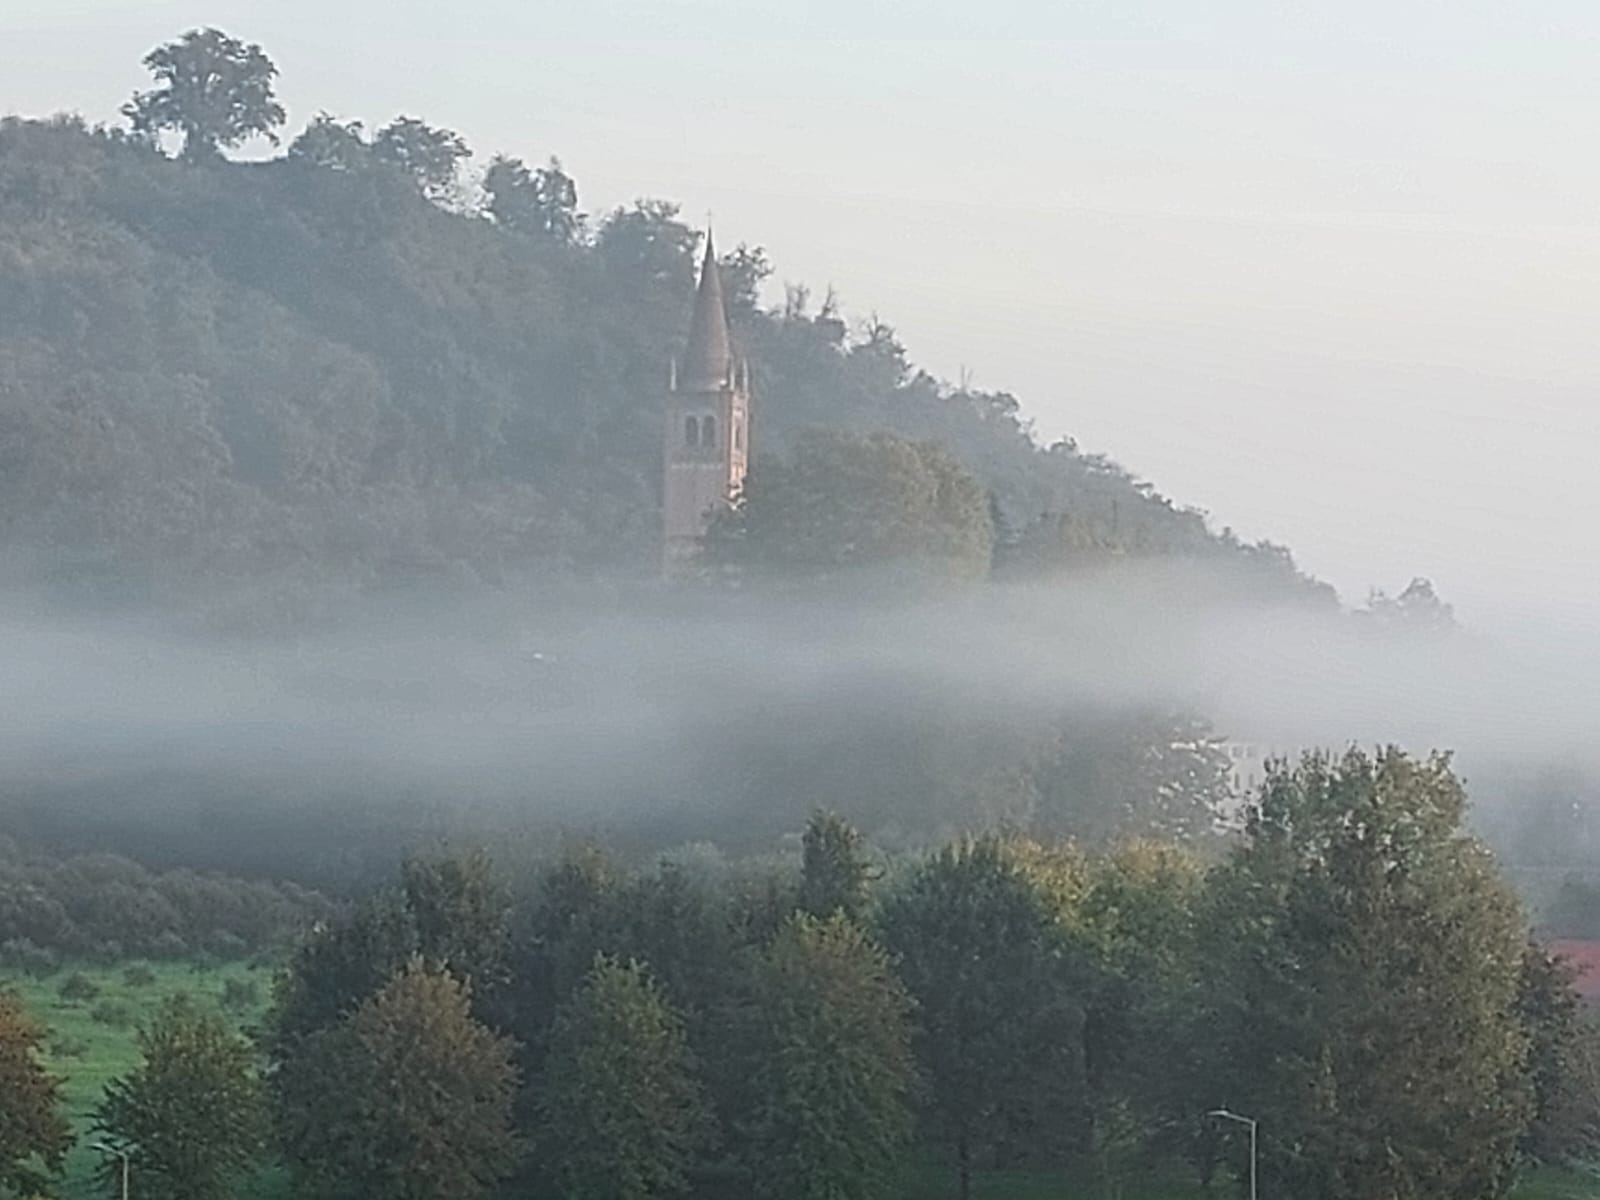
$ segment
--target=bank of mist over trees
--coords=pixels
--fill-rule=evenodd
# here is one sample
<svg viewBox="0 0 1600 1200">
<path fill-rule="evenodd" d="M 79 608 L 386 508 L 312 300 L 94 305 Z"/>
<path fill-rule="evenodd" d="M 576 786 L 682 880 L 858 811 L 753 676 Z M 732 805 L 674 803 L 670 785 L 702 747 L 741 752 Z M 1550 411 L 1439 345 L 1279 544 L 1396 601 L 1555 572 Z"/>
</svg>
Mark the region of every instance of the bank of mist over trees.
<svg viewBox="0 0 1600 1200">
<path fill-rule="evenodd" d="M 790 283 L 772 305 L 774 267 L 753 240 L 721 257 L 735 339 L 754 370 L 755 467 L 738 506 L 715 522 L 693 578 L 659 585 L 662 410 L 670 359 L 682 351 L 701 235 L 663 198 L 592 213 L 561 161 L 475 156 L 462 135 L 409 113 L 372 126 L 331 113 L 287 129 L 277 65 L 261 47 L 204 29 L 153 50 L 123 128 L 90 127 L 75 116 L 0 121 L 0 581 L 5 591 L 7 804 L 17 833 L 75 852 L 117 845 L 156 861 L 337 881 L 425 836 L 461 833 L 460 808 L 495 798 L 499 834 L 540 821 L 602 829 L 647 847 L 700 837 L 765 847 L 818 804 L 838 804 L 888 844 L 908 844 L 995 822 L 1100 844 L 1137 833 L 1205 833 L 1229 787 L 1219 736 L 1271 736 L 1270 723 L 1322 699 L 1303 679 L 1360 676 L 1397 640 L 1433 645 L 1452 636 L 1450 609 L 1422 583 L 1351 618 L 1276 545 L 1248 545 L 1071 440 L 1039 445 L 1012 395 L 945 383 L 916 368 L 888 323 L 847 318 L 831 291 Z M 1269 684 L 1194 664 L 1170 634 L 1193 611 L 1237 611 L 1255 636 L 1279 617 L 1330 622 L 1300 640 L 1346 652 L 1351 627 L 1379 651 L 1353 665 L 1318 660 Z M 1593 812 L 1589 775 L 1507 776 L 1544 816 L 1532 832 L 1508 820 L 1496 835 L 1526 863 L 1581 840 L 1572 815 Z M 1391 680 L 1368 689 L 1363 721 L 1287 722 L 1280 746 L 1412 737 L 1383 707 L 1412 690 Z M 1296 661 L 1303 645 L 1226 643 L 1233 662 Z M 1597 903 L 1582 889 L 1564 902 L 1579 926 Z M 1028 620 L 1015 623 L 1017 591 L 1031 595 Z M 248 142 L 272 157 L 231 160 Z"/>
<path fill-rule="evenodd" d="M 771 626 L 823 624 L 830 605 L 901 598 L 1140 560 L 1202 562 L 1243 597 L 1330 607 L 1332 593 L 1302 576 L 1281 548 L 1240 544 L 1098 455 L 1035 441 L 1012 396 L 947 385 L 918 370 L 883 321 L 847 321 L 835 299 L 792 284 L 777 308 L 762 299 L 773 268 L 757 245 L 739 245 L 721 261 L 735 335 L 755 371 L 757 459 L 743 504 L 714 528 L 697 578 L 664 600 L 658 591 L 662 404 L 669 360 L 682 350 L 700 235 L 663 199 L 585 214 L 577 183 L 554 158 L 538 166 L 499 154 L 475 174 L 464 138 L 410 114 L 371 128 L 327 113 L 286 131 L 275 65 L 262 49 L 206 29 L 154 50 L 146 60 L 153 82 L 125 107 L 130 129 L 90 128 L 72 116 L 0 125 L 0 573 L 33 599 L 10 604 L 12 614 L 159 614 L 169 632 L 292 638 L 357 627 L 356 606 L 426 593 L 440 600 L 441 622 L 415 628 L 409 656 L 425 655 L 463 595 L 522 596 L 531 615 L 500 623 L 545 650 L 556 602 L 592 613 L 642 589 L 656 597 L 649 619 L 700 591 L 755 614 L 765 597 L 791 605 Z M 1183 804 L 1215 800 L 1224 770 L 1199 720 L 1159 702 L 1090 711 L 1066 734 L 1055 714 L 1024 729 L 955 695 L 914 698 L 914 681 L 876 677 L 855 696 L 811 696 L 802 721 L 761 712 L 687 772 L 658 756 L 652 784 L 614 789 L 653 817 L 652 839 L 704 836 L 710 823 L 681 815 L 763 810 L 754 837 L 792 829 L 838 780 L 885 799 L 860 815 L 874 827 L 922 837 L 1002 817 L 1064 827 L 1066 791 L 1102 780 L 1125 794 L 1083 828 L 1099 837 L 1133 828 L 1169 780 L 1188 780 Z M 369 796 L 323 761 L 319 778 L 264 779 L 236 767 L 139 761 L 136 768 L 62 772 L 65 750 L 15 789 L 22 830 L 92 849 L 106 815 L 138 851 L 174 857 L 229 841 L 196 810 L 282 814 L 286 859 L 321 854 L 342 870 L 345 844 L 363 845 Z M 533 763 L 520 786 L 529 805 L 617 813 Z M 480 790 L 469 761 L 452 784 L 392 788 L 388 801 L 428 812 Z M 558 692 L 594 663 L 525 663 L 528 688 Z M 268 161 L 228 161 L 253 136 L 278 147 Z M 420 664 L 415 681 L 383 681 L 397 693 L 426 692 L 438 670 Z M 703 691 L 684 668 L 677 680 L 686 700 Z M 177 660 L 159 640 L 145 648 L 162 664 Z M 213 658 L 195 669 L 212 680 L 228 669 Z M 41 644 L 19 617 L 18 644 Z M 183 736 L 205 722 L 197 704 Z"/>
</svg>

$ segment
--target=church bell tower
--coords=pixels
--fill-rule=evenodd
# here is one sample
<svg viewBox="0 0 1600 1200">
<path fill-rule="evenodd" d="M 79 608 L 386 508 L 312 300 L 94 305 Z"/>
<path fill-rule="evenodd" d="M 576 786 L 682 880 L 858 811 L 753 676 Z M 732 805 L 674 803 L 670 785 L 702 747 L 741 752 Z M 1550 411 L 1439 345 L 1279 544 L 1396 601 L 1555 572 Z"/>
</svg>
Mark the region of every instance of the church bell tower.
<svg viewBox="0 0 1600 1200">
<path fill-rule="evenodd" d="M 744 482 L 749 454 L 750 383 L 748 362 L 734 355 L 712 237 L 708 234 L 686 349 L 682 362 L 671 362 L 664 434 L 663 537 L 663 570 L 670 575 L 694 558 L 714 514 L 729 505 Z"/>
</svg>

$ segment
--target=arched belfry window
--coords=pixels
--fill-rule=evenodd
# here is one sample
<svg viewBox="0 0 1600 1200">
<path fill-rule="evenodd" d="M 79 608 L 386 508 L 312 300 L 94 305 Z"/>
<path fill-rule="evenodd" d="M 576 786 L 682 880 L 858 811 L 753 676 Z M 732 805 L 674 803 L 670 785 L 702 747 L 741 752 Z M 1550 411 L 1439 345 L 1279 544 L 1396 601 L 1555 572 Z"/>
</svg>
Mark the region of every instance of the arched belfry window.
<svg viewBox="0 0 1600 1200">
<path fill-rule="evenodd" d="M 685 419 L 685 425 L 684 442 L 686 446 L 692 447 L 697 445 L 699 440 L 699 425 L 696 417 L 691 415 Z"/>
<path fill-rule="evenodd" d="M 706 447 L 714 447 L 716 443 L 717 422 L 715 415 L 706 415 L 701 421 L 701 444 Z"/>
</svg>

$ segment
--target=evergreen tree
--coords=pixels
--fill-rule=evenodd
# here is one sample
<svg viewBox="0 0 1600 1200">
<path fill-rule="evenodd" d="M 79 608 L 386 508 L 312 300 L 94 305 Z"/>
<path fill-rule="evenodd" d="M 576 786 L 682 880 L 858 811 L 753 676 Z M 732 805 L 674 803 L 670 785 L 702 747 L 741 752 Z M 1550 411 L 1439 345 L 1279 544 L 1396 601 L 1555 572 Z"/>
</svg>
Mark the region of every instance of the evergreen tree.
<svg viewBox="0 0 1600 1200">
<path fill-rule="evenodd" d="M 179 1200 L 223 1200 L 235 1194 L 238 1183 L 263 1154 L 270 1124 L 265 1096 L 257 1076 L 252 1048 L 218 1015 L 200 1010 L 181 995 L 168 1002 L 138 1038 L 142 1062 L 132 1073 L 111 1082 L 95 1115 L 96 1132 L 127 1153 L 135 1194 L 151 1193 Z M 106 1162 L 108 1185 L 120 1174 L 120 1163 Z"/>
<path fill-rule="evenodd" d="M 572 1200 L 639 1200 L 683 1194 L 687 1189 L 689 1169 L 708 1132 L 708 1116 L 681 1021 L 641 964 L 598 956 L 588 976 L 556 1016 L 538 1095 L 540 1161 L 562 1196 Z"/>
</svg>

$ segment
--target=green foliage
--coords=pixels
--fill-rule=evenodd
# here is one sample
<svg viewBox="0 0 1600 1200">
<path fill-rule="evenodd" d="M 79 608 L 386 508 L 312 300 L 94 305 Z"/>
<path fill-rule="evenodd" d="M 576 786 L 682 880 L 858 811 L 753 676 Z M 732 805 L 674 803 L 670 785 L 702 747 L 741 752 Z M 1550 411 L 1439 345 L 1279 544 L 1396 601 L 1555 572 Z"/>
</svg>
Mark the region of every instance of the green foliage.
<svg viewBox="0 0 1600 1200">
<path fill-rule="evenodd" d="M 1063 972 L 1057 898 L 1071 881 L 1044 873 L 1017 847 L 992 836 L 948 846 L 924 862 L 883 904 L 882 929 L 908 991 L 917 1004 L 917 1056 L 928 1084 L 928 1117 L 937 1142 L 955 1156 L 964 1198 L 969 1193 L 971 1169 L 981 1160 L 997 1164 L 1031 1146 L 1043 1147 L 1064 1128 L 1077 1092 L 1077 1013 Z"/>
<path fill-rule="evenodd" d="M 911 1099 L 916 1073 L 911 1048 L 911 1003 L 883 952 L 840 912 L 823 919 L 798 914 L 771 942 L 756 965 L 749 1083 L 750 1106 L 741 1121 L 741 1155 L 752 1178 L 754 1194 L 774 1200 L 872 1200 L 893 1176 L 912 1129 Z"/>
<path fill-rule="evenodd" d="M 556 1016 L 538 1095 L 540 1161 L 562 1196 L 578 1200 L 637 1200 L 685 1193 L 689 1169 L 708 1134 L 709 1118 L 682 1023 L 640 962 L 597 957 L 587 977 Z"/>
<path fill-rule="evenodd" d="M 0 1189 L 30 1195 L 44 1191 L 50 1176 L 59 1173 L 72 1137 L 60 1110 L 59 1083 L 47 1074 L 39 1058 L 45 1032 L 26 1014 L 16 994 L 0 989 Z"/>
<path fill-rule="evenodd" d="M 1593 1106 L 1589 1118 L 1578 1116 L 1583 1106 L 1574 1102 L 1585 1090 L 1584 1076 L 1588 1072 L 1586 1039 L 1592 1040 L 1592 1033 L 1585 1026 L 1574 986 L 1575 972 L 1571 965 L 1530 938 L 1524 950 L 1519 986 L 1518 1010 L 1529 1041 L 1528 1072 L 1533 1089 L 1534 1117 L 1522 1140 L 1522 1150 L 1540 1161 L 1556 1163 L 1600 1155 L 1600 1129 Z"/>
<path fill-rule="evenodd" d="M 258 44 L 241 42 L 214 28 L 190 30 L 177 41 L 157 47 L 142 60 L 157 82 L 157 88 L 135 94 L 123 110 L 137 133 L 153 136 L 167 130 L 179 131 L 184 137 L 183 158 L 191 163 L 217 160 L 223 148 L 236 146 L 255 134 L 277 143 L 276 129 L 285 121 L 285 112 L 272 96 L 277 69 Z"/>
<path fill-rule="evenodd" d="M 942 448 L 932 443 L 911 443 L 887 434 L 857 435 L 815 432 L 796 439 L 785 458 L 760 458 L 735 508 L 719 516 L 706 540 L 711 561 L 779 577 L 827 578 L 845 572 L 881 568 L 968 579 L 987 575 L 990 558 L 989 510 L 981 485 Z"/>
<path fill-rule="evenodd" d="M 86 957 L 110 948 L 112 959 L 131 954 L 176 958 L 200 949 L 232 959 L 282 944 L 329 910 L 325 899 L 298 885 L 246 881 L 181 869 L 157 873 L 118 855 L 96 854 L 60 859 L 34 855 L 0 863 L 0 947 L 11 947 L 3 956 L 21 966 L 62 956 Z"/>
<path fill-rule="evenodd" d="M 69 1002 L 85 1002 L 95 999 L 99 994 L 99 988 L 94 982 L 81 972 L 75 972 L 61 983 L 58 992 L 62 999 Z"/>
<path fill-rule="evenodd" d="M 287 153 L 288 161 L 331 171 L 357 171 L 371 166 L 375 161 L 370 143 L 365 139 L 362 123 L 358 121 L 340 121 L 327 112 L 320 112 L 289 146 Z"/>
<path fill-rule="evenodd" d="M 277 1053 L 287 1054 L 296 1040 L 335 1024 L 378 991 L 415 956 L 452 974 L 482 1001 L 507 982 L 508 899 L 485 855 L 470 853 L 458 855 L 412 856 L 403 863 L 399 888 L 376 891 L 349 913 L 319 926 L 299 947 L 279 983 L 273 1013 L 271 1038 Z"/>
<path fill-rule="evenodd" d="M 401 885 L 416 938 L 416 948 L 425 960 L 444 968 L 475 990 L 486 991 L 504 982 L 507 968 L 505 961 L 510 901 L 487 855 L 480 851 L 429 857 L 411 856 L 402 865 Z"/>
<path fill-rule="evenodd" d="M 181 996 L 170 1000 L 138 1038 L 143 1063 L 130 1074 L 110 1083 L 96 1115 L 96 1133 L 128 1154 L 135 1189 L 180 1200 L 225 1200 L 265 1152 L 270 1123 L 265 1096 L 256 1074 L 253 1050 L 227 1023 Z M 106 1168 L 108 1186 L 118 1175 L 120 1164 L 108 1158 Z"/>
<path fill-rule="evenodd" d="M 0 987 L 15 986 L 26 1008 L 49 1030 L 43 1057 L 46 1070 L 60 1078 L 60 1106 L 75 1135 L 59 1191 L 74 1200 L 105 1195 L 96 1181 L 105 1163 L 103 1154 L 92 1149 L 94 1119 L 108 1083 L 138 1071 L 142 1060 L 136 1028 L 153 1023 L 167 1003 L 180 995 L 205 1008 L 219 1007 L 222 991 L 230 979 L 249 980 L 259 987 L 269 979 L 266 970 L 230 963 L 197 977 L 188 963 L 162 963 L 85 966 L 82 970 L 100 990 L 100 1001 L 124 1007 L 133 1018 L 132 1026 L 114 1026 L 96 1022 L 90 1005 L 62 1001 L 52 985 L 25 976 L 0 974 Z M 259 1007 L 250 1011 L 223 1014 L 243 1028 L 253 1024 L 263 1015 Z M 130 968 L 149 972 L 153 979 L 146 985 L 128 985 L 124 974 Z M 254 1189 L 241 1184 L 241 1200 L 256 1200 Z"/>
<path fill-rule="evenodd" d="M 462 582 L 637 575 L 657 569 L 663 365 L 684 339 L 698 238 L 669 201 L 647 200 L 604 216 L 588 238 L 563 236 L 576 220 L 572 180 L 553 166 L 496 175 L 489 219 L 423 202 L 418 188 L 448 200 L 463 144 L 453 134 L 407 117 L 375 135 L 324 114 L 311 122 L 283 159 L 196 173 L 127 138 L 69 121 L 0 123 L 0 534 L 46 583 L 67 593 L 192 603 L 203 592 L 214 620 L 251 625 L 295 623 L 344 590 L 420 580 Z M 875 536 L 859 553 L 819 535 L 824 560 L 895 552 L 905 506 L 927 515 L 927 498 L 903 490 L 949 485 L 917 551 L 958 574 L 983 571 L 990 503 L 1012 522 L 1062 512 L 1113 525 L 1132 553 L 1177 555 L 1237 566 L 1259 594 L 1309 589 L 1283 551 L 1241 546 L 1107 462 L 1064 443 L 1041 449 L 1009 396 L 950 389 L 915 369 L 881 322 L 853 337 L 832 300 L 810 313 L 797 292 L 783 313 L 761 308 L 758 288 L 772 267 L 758 248 L 727 255 L 735 335 L 754 365 L 760 441 L 752 504 L 768 466 L 809 430 L 900 439 L 883 480 L 869 474 L 851 518 Z M 961 471 L 921 449 L 937 442 Z M 526 236 L 528 221 L 558 236 Z M 888 504 L 879 520 L 859 506 Z"/>
<path fill-rule="evenodd" d="M 115 1028 L 129 1028 L 134 1022 L 133 1013 L 127 1005 L 117 1001 L 108 999 L 98 1002 L 91 1010 L 89 1016 L 92 1021 Z"/>
<path fill-rule="evenodd" d="M 818 917 L 826 917 L 838 912 L 853 920 L 861 918 L 867 901 L 872 874 L 860 833 L 835 813 L 819 810 L 808 821 L 802 837 L 802 871 L 799 900 L 799 908 Z"/>
<path fill-rule="evenodd" d="M 1207 965 L 1199 949 L 1198 918 L 1205 882 L 1204 866 L 1185 848 L 1151 841 L 1125 843 L 1080 867 L 1082 878 L 1073 878 L 1063 918 L 1071 924 L 1072 974 L 1082 992 L 1081 1060 L 1086 1101 L 1081 1143 L 1109 1195 L 1122 1187 L 1143 1160 L 1186 1144 L 1182 1136 L 1194 1115 L 1185 1108 L 1190 1067 L 1194 1001 Z"/>
<path fill-rule="evenodd" d="M 453 198 L 460 162 L 470 156 L 471 151 L 460 134 L 448 129 L 434 127 L 415 117 L 401 116 L 377 132 L 371 143 L 371 152 L 376 160 L 396 168 L 413 182 L 429 200 L 441 201 Z"/>
<path fill-rule="evenodd" d="M 1487 852 L 1461 831 L 1465 794 L 1443 755 L 1418 762 L 1391 748 L 1372 758 L 1353 750 L 1338 761 L 1310 755 L 1295 769 L 1274 772 L 1249 814 L 1248 839 L 1215 879 L 1208 1028 L 1214 1033 L 1206 1091 L 1193 1097 L 1196 1110 L 1222 1103 L 1248 1114 L 1272 1114 L 1262 1149 L 1263 1178 L 1277 1192 L 1318 1200 L 1355 1200 L 1376 1195 L 1424 1196 L 1455 1200 L 1503 1196 L 1512 1181 L 1518 1143 L 1535 1109 L 1527 1064 L 1530 1037 L 1518 1009 L 1527 928 L 1515 900 L 1496 874 Z"/>
<path fill-rule="evenodd" d="M 220 1003 L 225 1010 L 236 1013 L 253 1011 L 260 1007 L 261 1001 L 260 991 L 251 979 L 230 978 L 224 980 Z"/>
<path fill-rule="evenodd" d="M 559 160 L 552 156 L 546 165 L 530 170 L 522 160 L 501 155 L 493 158 L 485 174 L 483 184 L 487 200 L 487 211 L 499 227 L 518 233 L 551 238 L 564 243 L 575 242 L 582 229 L 583 215 L 577 211 L 578 197 L 576 183 L 564 170 Z"/>
<path fill-rule="evenodd" d="M 413 917 L 401 892 L 386 889 L 370 897 L 349 914 L 317 927 L 299 946 L 287 970 L 279 979 L 271 1023 L 273 1050 L 280 1057 L 290 1053 L 298 1041 L 335 1025 L 380 990 L 416 954 L 417 938 Z"/>
<path fill-rule="evenodd" d="M 285 1150 L 304 1187 L 317 1191 L 412 1200 L 468 1200 L 486 1193 L 514 1170 L 521 1151 L 511 1125 L 511 1107 L 517 1081 L 510 1042 L 491 1033 L 471 1017 L 467 987 L 444 971 L 415 959 L 343 1021 L 302 1041 L 281 1067 L 280 1131 Z"/>
</svg>

